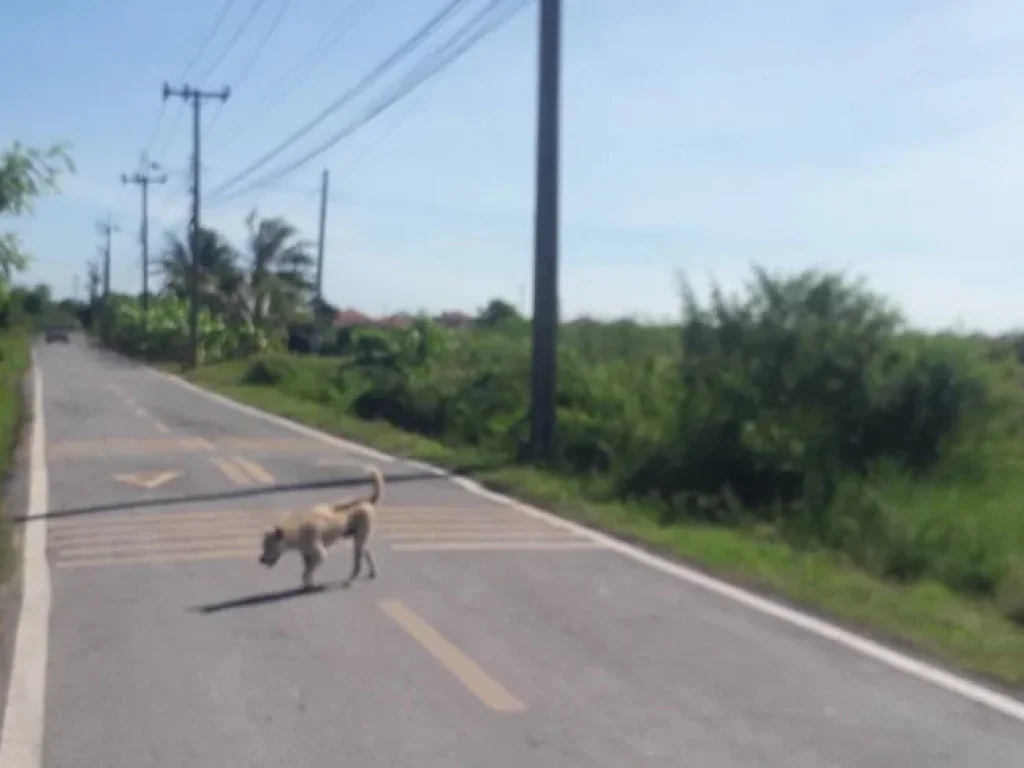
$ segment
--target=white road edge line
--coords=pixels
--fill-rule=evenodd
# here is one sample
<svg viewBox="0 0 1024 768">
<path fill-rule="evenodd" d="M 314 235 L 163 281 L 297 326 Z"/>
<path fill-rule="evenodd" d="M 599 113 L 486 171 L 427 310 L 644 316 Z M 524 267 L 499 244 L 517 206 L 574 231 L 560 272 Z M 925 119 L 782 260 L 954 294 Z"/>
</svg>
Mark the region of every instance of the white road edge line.
<svg viewBox="0 0 1024 768">
<path fill-rule="evenodd" d="M 454 475 L 446 470 L 415 461 L 403 462 L 447 478 L 468 492 L 586 537 L 630 559 L 822 638 L 918 679 L 931 684 L 1024 723 L 1024 702 L 945 670 L 793 608 L 786 606 L 680 564 L 675 563 L 609 536 L 487 489 L 472 480 Z M 149 372 L 218 402 L 308 435 L 315 435 L 326 442 L 333 442 L 368 455 L 385 455 L 316 430 L 236 402 L 175 376 L 149 368 Z M 388 462 L 398 461 L 397 457 L 385 456 Z"/>
<path fill-rule="evenodd" d="M 381 463 L 390 463 L 396 460 L 393 457 L 370 448 L 340 438 L 276 415 L 268 413 L 197 386 L 181 378 L 150 368 L 143 369 L 152 375 L 170 380 L 181 386 L 194 391 L 216 402 L 245 414 L 282 426 L 321 442 L 372 458 Z"/>
<path fill-rule="evenodd" d="M 0 736 L 0 768 L 39 768 L 42 764 L 49 623 L 51 604 L 51 584 L 46 559 L 48 484 L 46 460 L 42 377 L 34 351 L 32 357 L 34 377 L 27 517 L 41 519 L 24 524 L 22 555 L 22 593 L 2 732 Z"/>
</svg>

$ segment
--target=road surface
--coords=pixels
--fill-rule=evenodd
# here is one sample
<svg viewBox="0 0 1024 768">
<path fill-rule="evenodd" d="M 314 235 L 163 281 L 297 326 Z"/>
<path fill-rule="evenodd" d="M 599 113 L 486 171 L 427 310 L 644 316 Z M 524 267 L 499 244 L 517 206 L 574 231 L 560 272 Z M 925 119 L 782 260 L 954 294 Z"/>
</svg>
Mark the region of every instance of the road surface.
<svg viewBox="0 0 1024 768">
<path fill-rule="evenodd" d="M 39 348 L 49 501 L 46 517 L 24 525 L 46 527 L 45 564 L 52 595 L 46 654 L 44 735 L 38 757 L 45 768 L 136 768 L 182 766 L 486 766 L 496 768 L 675 766 L 813 768 L 884 766 L 1019 768 L 1024 765 L 1024 722 L 821 637 L 632 560 L 596 541 L 478 496 L 413 464 L 375 459 L 234 408 L 145 369 L 72 344 Z M 311 594 L 296 594 L 301 565 L 292 555 L 270 570 L 257 564 L 260 531 L 276 515 L 364 491 L 366 462 L 378 463 L 387 479 L 376 549 L 380 578 Z M 350 566 L 350 549 L 333 549 L 320 578 L 336 585 Z M 23 646 L 14 663 L 40 652 Z"/>
</svg>

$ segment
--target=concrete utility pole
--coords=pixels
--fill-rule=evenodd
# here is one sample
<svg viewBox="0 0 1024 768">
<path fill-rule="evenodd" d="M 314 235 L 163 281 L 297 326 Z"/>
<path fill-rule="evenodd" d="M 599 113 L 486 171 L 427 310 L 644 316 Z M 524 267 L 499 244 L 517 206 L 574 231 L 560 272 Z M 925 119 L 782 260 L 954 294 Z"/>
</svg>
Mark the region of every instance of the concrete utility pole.
<svg viewBox="0 0 1024 768">
<path fill-rule="evenodd" d="M 314 352 L 319 354 L 322 342 L 322 336 L 318 314 L 321 310 L 323 302 L 323 277 L 325 242 L 325 234 L 329 178 L 329 171 L 325 168 L 322 173 L 322 180 L 320 206 L 318 247 L 317 252 L 316 282 L 314 312 Z"/>
<path fill-rule="evenodd" d="M 156 162 L 149 162 L 147 154 L 143 152 L 140 165 L 141 170 L 130 177 L 122 173 L 121 178 L 124 184 L 132 183 L 140 185 L 142 202 L 142 217 L 140 231 L 140 239 L 142 258 L 142 330 L 143 340 L 147 340 L 148 326 L 149 294 L 149 260 L 148 237 L 148 188 L 151 183 L 162 184 L 167 183 L 167 175 L 151 176 L 148 171 L 160 169 Z"/>
<path fill-rule="evenodd" d="M 529 451 L 533 459 L 550 459 L 554 457 L 556 421 L 557 349 L 558 327 L 559 159 L 560 68 L 561 0 L 539 0 L 539 61 L 534 254 L 534 287 L 532 329 L 531 428 Z"/>
<path fill-rule="evenodd" d="M 199 311 L 198 282 L 198 261 L 199 237 L 201 226 L 201 107 L 204 99 L 228 100 L 231 91 L 227 85 L 220 92 L 208 92 L 185 85 L 180 89 L 173 89 L 165 82 L 163 86 L 163 100 L 175 95 L 190 103 L 193 110 L 193 208 L 190 226 L 190 239 L 191 261 L 189 275 L 190 314 L 189 318 L 190 344 L 188 364 L 192 369 L 198 366 L 198 315 Z"/>
<path fill-rule="evenodd" d="M 112 214 L 108 214 L 107 219 L 98 223 L 99 233 L 105 237 L 105 241 L 102 251 L 103 257 L 102 280 L 102 306 L 101 339 L 105 347 L 109 345 L 110 317 L 110 282 L 112 239 L 112 233 L 120 230 L 113 222 Z"/>
</svg>

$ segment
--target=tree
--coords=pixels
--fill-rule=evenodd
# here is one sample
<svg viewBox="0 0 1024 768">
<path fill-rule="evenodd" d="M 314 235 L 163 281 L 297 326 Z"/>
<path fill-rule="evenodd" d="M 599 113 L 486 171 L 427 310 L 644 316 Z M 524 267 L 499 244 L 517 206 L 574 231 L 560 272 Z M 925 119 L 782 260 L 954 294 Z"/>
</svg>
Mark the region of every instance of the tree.
<svg viewBox="0 0 1024 768">
<path fill-rule="evenodd" d="M 476 320 L 476 324 L 483 327 L 496 327 L 523 320 L 522 319 L 515 307 L 509 302 L 499 299 L 493 299 L 484 309 L 480 311 Z"/>
<path fill-rule="evenodd" d="M 311 271 L 315 262 L 310 253 L 310 246 L 306 241 L 298 239 L 298 230 L 280 217 L 259 219 L 254 209 L 245 219 L 249 232 L 247 242 L 249 261 L 247 273 L 248 300 L 253 322 L 258 328 L 280 330 L 289 323 L 306 314 L 313 288 Z"/>
<path fill-rule="evenodd" d="M 34 199 L 46 193 L 58 190 L 57 180 L 62 167 L 66 172 L 74 173 L 75 167 L 63 144 L 57 144 L 44 151 L 24 146 L 17 142 L 0 157 L 0 216 L 30 214 L 34 211 L 33 205 Z M 3 287 L 6 291 L 15 272 L 23 271 L 30 264 L 30 257 L 22 249 L 19 239 L 12 233 L 0 233 L 0 273 L 3 279 Z"/>
<path fill-rule="evenodd" d="M 217 232 L 210 229 L 200 229 L 197 248 L 197 294 L 201 305 L 220 316 L 236 314 L 243 284 L 243 277 L 238 268 L 236 250 Z M 166 241 L 160 264 L 164 282 L 163 293 L 186 301 L 189 297 L 189 274 L 192 262 L 191 250 L 188 244 L 170 231 L 166 236 Z"/>
<path fill-rule="evenodd" d="M 23 303 L 24 310 L 27 314 L 35 316 L 41 316 L 52 306 L 52 293 L 50 287 L 44 283 L 39 283 L 33 288 L 25 292 Z"/>
</svg>

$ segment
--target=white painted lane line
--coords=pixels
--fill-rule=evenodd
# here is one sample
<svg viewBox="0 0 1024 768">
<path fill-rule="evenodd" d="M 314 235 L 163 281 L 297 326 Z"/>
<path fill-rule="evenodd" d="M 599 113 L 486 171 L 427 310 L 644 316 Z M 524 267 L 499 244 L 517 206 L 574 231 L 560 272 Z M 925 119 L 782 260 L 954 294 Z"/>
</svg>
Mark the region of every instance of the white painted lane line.
<svg viewBox="0 0 1024 768">
<path fill-rule="evenodd" d="M 365 446 L 351 442 L 273 414 L 268 413 L 197 386 L 185 380 L 158 370 L 147 368 L 147 372 L 156 377 L 171 381 L 204 397 L 239 412 L 277 425 L 338 448 L 369 457 L 381 463 L 392 463 L 395 458 Z"/>
<path fill-rule="evenodd" d="M 42 742 L 44 730 L 46 673 L 48 646 L 48 625 L 51 606 L 51 584 L 46 559 L 46 544 L 48 495 L 42 377 L 33 351 L 33 423 L 31 439 L 27 517 L 40 519 L 25 522 L 22 551 L 22 595 L 2 732 L 0 736 L 0 768 L 40 768 L 42 761 Z"/>
</svg>

